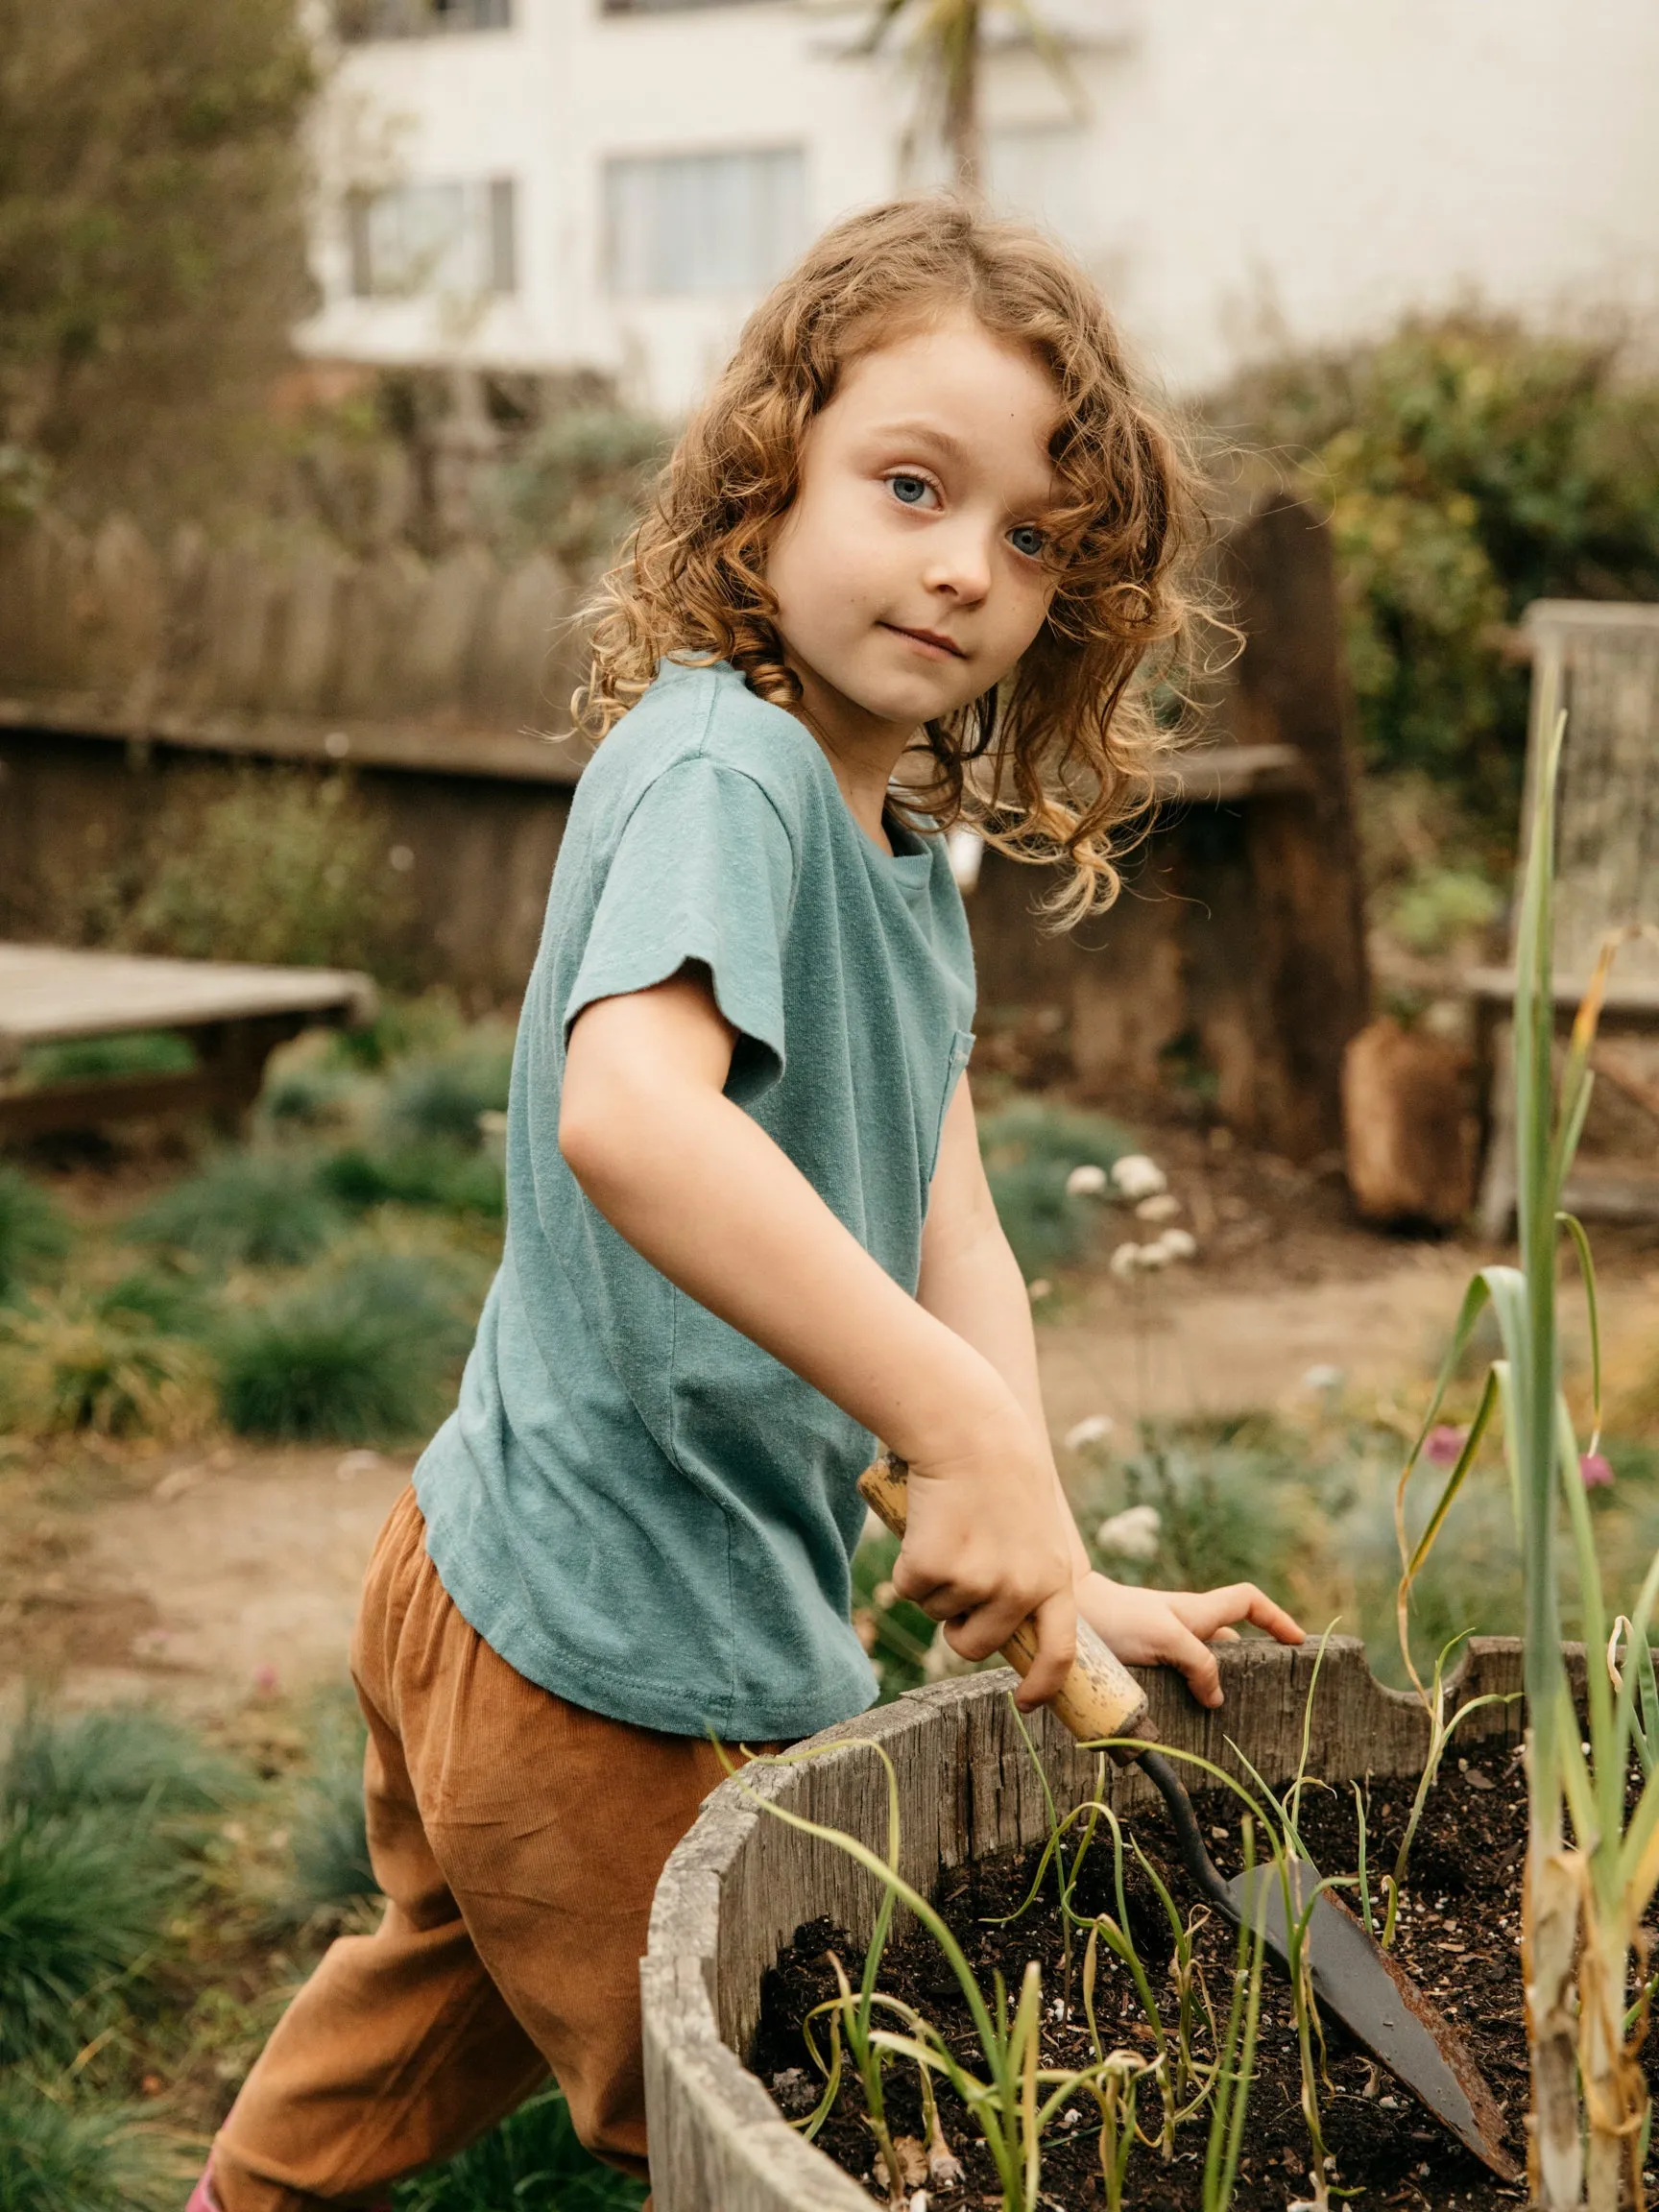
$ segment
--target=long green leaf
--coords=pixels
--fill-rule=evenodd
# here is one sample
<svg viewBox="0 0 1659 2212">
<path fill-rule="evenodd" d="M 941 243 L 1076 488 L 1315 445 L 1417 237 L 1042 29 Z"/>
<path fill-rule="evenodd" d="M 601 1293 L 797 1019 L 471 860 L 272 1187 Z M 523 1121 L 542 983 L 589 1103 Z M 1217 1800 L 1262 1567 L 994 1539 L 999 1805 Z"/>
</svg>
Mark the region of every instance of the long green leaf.
<svg viewBox="0 0 1659 2212">
<path fill-rule="evenodd" d="M 1402 1572 L 1396 1593 L 1397 1637 L 1405 1665 L 1421 1700 L 1429 1699 L 1412 1659 L 1409 1637 L 1409 1605 L 1413 1587 L 1474 1462 L 1499 1402 L 1498 1376 L 1489 1369 L 1477 1410 L 1455 1465 L 1414 1548 L 1407 1553 L 1405 1516 L 1405 1484 L 1411 1468 L 1397 1485 L 1395 1506 L 1396 1538 L 1402 1560 Z"/>
<path fill-rule="evenodd" d="M 1605 933 L 1575 1017 L 1560 1082 L 1558 1119 L 1551 1159 L 1551 1176 L 1557 1192 L 1565 1186 L 1582 1131 L 1594 1087 L 1591 1057 L 1615 959 L 1621 947 L 1641 931 L 1627 925 Z"/>
<path fill-rule="evenodd" d="M 1560 1481 L 1577 1558 L 1581 1606 L 1588 1660 L 1586 1692 L 1589 1736 L 1595 1761 L 1593 1782 L 1598 1808 L 1596 1822 L 1598 1840 L 1593 1852 L 1599 1887 L 1607 1887 L 1614 1880 L 1612 1854 L 1616 1854 L 1623 1826 L 1624 1772 L 1614 1757 L 1617 1735 L 1612 1686 L 1603 1659 L 1608 1641 L 1608 1625 L 1600 1572 L 1588 1499 L 1580 1469 L 1578 1444 L 1564 1396 L 1557 1396 L 1556 1441 Z"/>
<path fill-rule="evenodd" d="M 1616 1694 L 1613 1759 L 1620 1774 L 1626 1773 L 1634 1738 L 1645 1775 L 1652 1772 L 1659 1747 L 1654 1732 L 1659 1716 L 1659 1683 L 1654 1682 L 1654 1667 L 1648 1633 L 1659 1596 L 1659 1552 L 1654 1553 L 1631 1614 L 1624 1623 L 1627 1654 L 1625 1667 Z M 1613 1662 L 1613 1640 L 1609 1637 L 1608 1666 Z M 1590 1664 L 1597 1664 L 1596 1655 L 1590 1654 Z"/>
<path fill-rule="evenodd" d="M 1566 1230 L 1575 1247 L 1585 1295 L 1587 1323 L 1589 1333 L 1592 1372 L 1592 1434 L 1588 1449 L 1592 1454 L 1599 1448 L 1601 1427 L 1602 1377 L 1601 1341 L 1596 1271 L 1587 1234 L 1581 1221 L 1570 1213 L 1562 1212 L 1557 1214 L 1557 1223 Z"/>
</svg>

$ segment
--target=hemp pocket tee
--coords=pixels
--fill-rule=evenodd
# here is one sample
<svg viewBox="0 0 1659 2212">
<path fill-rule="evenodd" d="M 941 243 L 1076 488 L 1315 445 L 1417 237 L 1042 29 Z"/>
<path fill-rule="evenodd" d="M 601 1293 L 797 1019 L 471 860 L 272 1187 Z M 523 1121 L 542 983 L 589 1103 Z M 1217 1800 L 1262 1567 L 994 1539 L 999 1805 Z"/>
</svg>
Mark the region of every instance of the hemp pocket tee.
<svg viewBox="0 0 1659 2212">
<path fill-rule="evenodd" d="M 588 1202 L 558 1149 L 560 1093 L 569 1024 L 594 1000 L 652 986 L 699 962 L 738 1038 L 726 1091 L 776 1142 L 894 1281 L 915 1291 L 924 1219 L 945 1111 L 972 1046 L 973 974 L 967 925 L 941 837 L 893 829 L 889 854 L 857 828 L 817 742 L 790 714 L 757 698 L 728 663 L 694 669 L 666 661 L 653 686 L 598 748 L 574 799 L 519 1026 L 508 1109 L 508 1234 L 454 1412 L 423 1455 L 414 1478 L 435 1568 L 464 1617 L 520 1674 L 590 1710 L 652 1728 L 750 1741 L 797 1738 L 865 1708 L 875 1695 L 871 1669 L 850 1623 L 851 1558 L 864 1517 L 854 1484 L 874 1440 L 820 1393 L 669 1283 Z"/>
</svg>

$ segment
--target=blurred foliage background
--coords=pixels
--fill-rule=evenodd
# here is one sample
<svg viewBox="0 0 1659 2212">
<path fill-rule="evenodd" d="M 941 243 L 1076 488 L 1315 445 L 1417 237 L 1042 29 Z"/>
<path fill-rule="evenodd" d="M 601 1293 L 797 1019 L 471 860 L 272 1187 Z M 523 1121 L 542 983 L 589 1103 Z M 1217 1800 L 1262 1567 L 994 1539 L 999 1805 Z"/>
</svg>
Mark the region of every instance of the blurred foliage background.
<svg viewBox="0 0 1659 2212">
<path fill-rule="evenodd" d="M 1340 352 L 1283 357 L 1249 373 L 1205 406 L 1215 432 L 1273 468 L 1331 514 L 1363 763 L 1375 783 L 1366 807 L 1374 853 L 1411 950 L 1435 951 L 1491 914 L 1491 878 L 1506 875 L 1512 858 L 1526 750 L 1527 668 L 1504 651 L 1506 631 L 1536 597 L 1659 600 L 1659 383 L 1628 338 L 1544 336 L 1471 309 L 1437 319 L 1411 319 L 1380 341 Z M 1462 855 L 1447 883 L 1446 852 Z"/>
<path fill-rule="evenodd" d="M 290 328 L 307 304 L 302 126 L 316 84 L 316 64 L 290 0 L 0 0 L 0 508 L 44 492 L 99 503 L 224 495 L 291 351 Z"/>
</svg>

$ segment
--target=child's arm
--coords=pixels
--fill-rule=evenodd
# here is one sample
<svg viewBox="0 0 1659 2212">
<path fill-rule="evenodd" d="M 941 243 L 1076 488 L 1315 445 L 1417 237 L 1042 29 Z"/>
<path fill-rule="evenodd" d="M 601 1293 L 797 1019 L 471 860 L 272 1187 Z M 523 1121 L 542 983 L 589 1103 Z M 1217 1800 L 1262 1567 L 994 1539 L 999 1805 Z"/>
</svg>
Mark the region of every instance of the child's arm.
<svg viewBox="0 0 1659 2212">
<path fill-rule="evenodd" d="M 772 1140 L 723 1093 L 736 1033 L 718 1012 L 703 971 L 689 968 L 668 983 L 589 1004 L 572 1025 L 563 1084 L 559 1142 L 588 1198 L 661 1272 L 824 1393 L 910 1462 L 910 1518 L 901 1585 L 951 1625 L 951 1644 L 967 1657 L 990 1656 L 1028 1614 L 1036 1614 L 1039 1654 L 1020 1692 L 1023 1705 L 1043 1703 L 1059 1688 L 1075 1651 L 1075 1576 L 1046 1440 L 993 1360 L 892 1282 Z"/>
<path fill-rule="evenodd" d="M 1299 1624 L 1251 1583 L 1202 1593 L 1160 1592 L 1120 1585 L 1093 1571 L 1053 1464 L 1043 1406 L 1028 1293 L 999 1222 L 982 1165 L 967 1080 L 962 1081 L 948 1114 L 923 1244 L 920 1301 L 957 1335 L 978 1349 L 1004 1378 L 1024 1410 L 1047 1467 L 1050 1486 L 1073 1565 L 1079 1610 L 1120 1657 L 1134 1664 L 1169 1663 L 1181 1669 L 1198 1701 L 1214 1707 L 1222 1701 L 1216 1662 L 1205 1640 L 1234 1635 L 1230 1623 L 1247 1619 L 1287 1644 L 1304 1640 Z M 911 1595 L 902 1574 L 895 1572 L 895 1586 Z"/>
</svg>

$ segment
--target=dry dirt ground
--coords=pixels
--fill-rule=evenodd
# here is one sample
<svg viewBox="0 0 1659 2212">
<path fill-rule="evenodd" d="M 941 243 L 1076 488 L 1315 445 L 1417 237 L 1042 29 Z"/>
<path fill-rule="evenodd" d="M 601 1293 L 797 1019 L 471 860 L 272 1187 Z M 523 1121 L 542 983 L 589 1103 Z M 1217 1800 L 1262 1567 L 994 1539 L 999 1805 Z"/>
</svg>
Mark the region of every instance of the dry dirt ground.
<svg viewBox="0 0 1659 2212">
<path fill-rule="evenodd" d="M 44 1450 L 0 1439 L 0 1694 L 15 1697 L 26 1678 L 51 1683 L 76 1702 L 140 1694 L 205 1713 L 342 1676 L 358 1582 L 377 1527 L 413 1464 L 413 1455 L 253 1448 L 236 1442 L 168 1451 L 80 1441 Z M 1418 1407 L 1468 1273 L 1485 1255 L 1466 1243 L 1390 1240 L 1351 1225 L 1339 1182 L 1238 1151 L 1219 1155 L 1177 1133 L 1157 1147 L 1203 1250 L 1196 1264 L 1126 1286 L 1097 1266 L 1038 1308 L 1048 1411 L 1057 1436 L 1087 1415 L 1109 1413 L 1121 1427 L 1148 1414 L 1222 1414 L 1294 1405 L 1311 1367 L 1338 1367 L 1356 1392 Z M 1659 1342 L 1659 1230 L 1598 1236 L 1612 1355 Z"/>
</svg>

